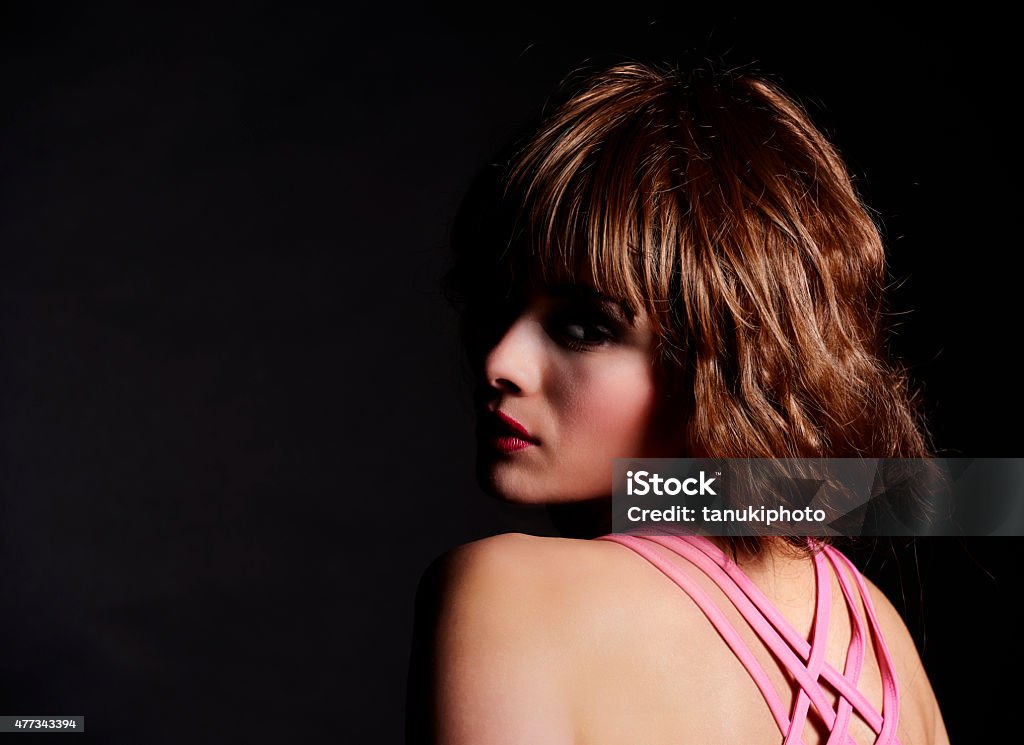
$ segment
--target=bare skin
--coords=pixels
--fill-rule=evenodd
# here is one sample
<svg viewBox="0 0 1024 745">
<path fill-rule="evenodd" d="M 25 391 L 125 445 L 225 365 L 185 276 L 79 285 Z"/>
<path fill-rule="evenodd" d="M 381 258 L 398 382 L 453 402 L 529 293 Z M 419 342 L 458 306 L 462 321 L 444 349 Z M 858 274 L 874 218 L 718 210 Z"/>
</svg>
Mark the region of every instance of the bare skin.
<svg viewBox="0 0 1024 745">
<path fill-rule="evenodd" d="M 625 547 L 611 542 L 537 537 L 511 533 L 472 542 L 449 553 L 434 567 L 438 580 L 432 618 L 419 620 L 437 632 L 424 634 L 413 658 L 419 661 L 410 684 L 410 742 L 489 745 L 532 743 L 550 745 L 621 743 L 780 743 L 781 733 L 749 675 L 695 603 L 657 569 Z M 949 741 L 934 696 L 912 640 L 895 608 L 868 582 L 883 634 L 893 658 L 901 699 L 898 735 L 902 745 L 945 745 Z M 747 574 L 806 639 L 811 631 L 814 597 L 811 561 L 774 547 L 757 561 L 739 561 Z M 709 580 L 702 583 L 738 629 L 768 673 L 787 707 L 797 690 L 721 592 Z M 826 661 L 841 671 L 850 637 L 850 624 L 835 577 Z M 881 681 L 873 648 L 869 646 L 859 688 L 878 712 L 882 709 Z M 803 736 L 808 745 L 826 742 L 827 731 L 812 713 Z M 849 731 L 857 743 L 874 743 L 875 733 L 855 715 Z M 696 578 L 701 574 L 683 559 L 665 553 Z"/>
<path fill-rule="evenodd" d="M 430 568 L 420 588 L 408 694 L 407 742 L 452 745 L 600 745 L 680 743 L 779 743 L 783 738 L 752 678 L 694 602 L 658 569 L 623 545 L 587 539 L 610 531 L 600 524 L 612 457 L 668 457 L 681 451 L 677 418 L 655 373 L 655 339 L 646 317 L 624 318 L 607 302 L 574 292 L 536 292 L 481 361 L 481 383 L 488 412 L 504 412 L 524 425 L 537 444 L 513 453 L 498 453 L 481 442 L 478 463 L 482 486 L 509 502 L 547 505 L 568 538 L 540 538 L 512 532 L 473 542 L 450 551 Z M 949 742 L 933 694 L 910 635 L 889 601 L 870 585 L 883 634 L 893 656 L 902 704 L 897 731 L 902 745 L 945 745 Z M 812 561 L 772 545 L 763 557 L 739 564 L 804 638 L 810 634 L 815 598 Z M 790 704 L 797 690 L 719 589 L 696 569 L 666 549 L 666 556 L 700 581 L 737 628 L 767 672 L 785 704 Z M 841 671 L 852 628 L 834 576 L 827 662 Z M 878 712 L 882 708 L 882 691 L 877 659 L 869 646 L 859 688 Z M 828 734 L 813 713 L 803 735 L 807 745 L 825 743 Z M 849 731 L 858 744 L 874 742 L 874 732 L 855 716 Z"/>
</svg>

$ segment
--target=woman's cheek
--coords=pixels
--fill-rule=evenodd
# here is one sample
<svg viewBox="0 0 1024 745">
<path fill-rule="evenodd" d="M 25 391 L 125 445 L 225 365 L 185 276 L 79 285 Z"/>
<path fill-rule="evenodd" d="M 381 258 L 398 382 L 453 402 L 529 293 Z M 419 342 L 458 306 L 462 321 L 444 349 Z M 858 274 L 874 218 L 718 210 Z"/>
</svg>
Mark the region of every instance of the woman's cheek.
<svg viewBox="0 0 1024 745">
<path fill-rule="evenodd" d="M 592 405 L 587 406 L 581 421 L 590 434 L 588 438 L 594 451 L 604 460 L 616 457 L 631 457 L 637 455 L 653 417 L 654 391 L 646 367 L 633 371 L 626 371 L 595 386 L 594 396 L 588 398 Z"/>
</svg>

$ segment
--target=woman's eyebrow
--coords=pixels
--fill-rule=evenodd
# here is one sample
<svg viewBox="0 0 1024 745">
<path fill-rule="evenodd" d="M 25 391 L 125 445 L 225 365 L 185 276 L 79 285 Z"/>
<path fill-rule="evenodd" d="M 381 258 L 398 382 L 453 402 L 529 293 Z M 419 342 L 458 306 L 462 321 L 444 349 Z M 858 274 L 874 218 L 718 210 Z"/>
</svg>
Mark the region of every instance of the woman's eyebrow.
<svg viewBox="0 0 1024 745">
<path fill-rule="evenodd" d="M 588 285 L 567 282 L 548 286 L 544 290 L 548 295 L 558 298 L 580 301 L 588 301 L 596 303 L 618 320 L 629 325 L 633 324 L 633 314 L 629 312 L 624 302 L 607 295 Z"/>
</svg>

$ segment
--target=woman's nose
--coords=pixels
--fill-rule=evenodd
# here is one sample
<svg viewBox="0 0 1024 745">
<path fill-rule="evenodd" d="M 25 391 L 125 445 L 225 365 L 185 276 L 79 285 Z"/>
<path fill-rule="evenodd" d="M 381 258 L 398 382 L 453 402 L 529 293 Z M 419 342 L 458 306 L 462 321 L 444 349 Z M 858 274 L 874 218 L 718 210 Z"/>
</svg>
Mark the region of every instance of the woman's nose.
<svg viewBox="0 0 1024 745">
<path fill-rule="evenodd" d="M 542 331 L 539 320 L 525 314 L 516 319 L 486 355 L 484 363 L 484 372 L 488 385 L 503 392 L 524 395 L 536 392 L 540 385 L 542 345 Z"/>
</svg>

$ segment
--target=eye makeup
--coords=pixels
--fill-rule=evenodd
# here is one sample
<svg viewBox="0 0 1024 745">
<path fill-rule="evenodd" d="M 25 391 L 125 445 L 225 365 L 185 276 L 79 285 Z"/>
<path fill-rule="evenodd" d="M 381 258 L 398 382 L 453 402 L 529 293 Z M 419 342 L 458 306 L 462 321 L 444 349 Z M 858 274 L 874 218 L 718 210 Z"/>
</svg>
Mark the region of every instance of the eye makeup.
<svg viewBox="0 0 1024 745">
<path fill-rule="evenodd" d="M 590 308 L 608 316 L 612 320 L 624 326 L 632 326 L 634 321 L 621 302 L 602 293 L 587 285 L 567 283 L 562 283 L 544 289 L 544 293 L 554 298 L 569 301 L 583 308 Z"/>
<path fill-rule="evenodd" d="M 549 335 L 565 347 L 578 352 L 591 351 L 626 338 L 632 326 L 620 304 L 589 286 L 565 284 L 544 289 L 543 293 L 550 301 L 544 325 Z"/>
</svg>

